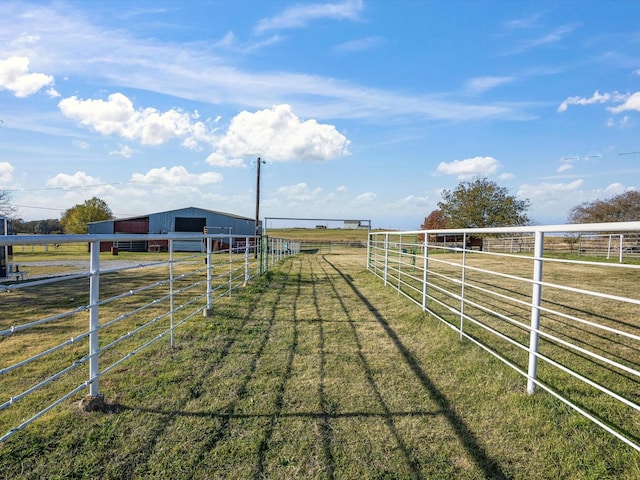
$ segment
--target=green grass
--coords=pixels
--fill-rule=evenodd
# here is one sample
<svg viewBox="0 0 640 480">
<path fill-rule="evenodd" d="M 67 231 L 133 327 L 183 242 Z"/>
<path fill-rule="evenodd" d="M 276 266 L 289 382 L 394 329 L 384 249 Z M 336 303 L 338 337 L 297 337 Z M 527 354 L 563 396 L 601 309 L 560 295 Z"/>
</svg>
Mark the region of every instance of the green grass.
<svg viewBox="0 0 640 480">
<path fill-rule="evenodd" d="M 463 342 L 446 326 L 425 314 L 364 270 L 364 252 L 345 251 L 329 255 L 300 255 L 289 259 L 239 294 L 214 305 L 215 317 L 195 319 L 176 333 L 177 348 L 171 350 L 166 343 L 153 347 L 102 379 L 101 388 L 112 408 L 106 413 L 81 413 L 73 400 L 0 445 L 0 478 L 169 478 L 173 479 L 248 478 L 347 478 L 538 479 L 559 478 L 640 478 L 640 455 L 543 392 L 529 397 L 523 393 L 526 380 L 469 342 Z"/>
</svg>

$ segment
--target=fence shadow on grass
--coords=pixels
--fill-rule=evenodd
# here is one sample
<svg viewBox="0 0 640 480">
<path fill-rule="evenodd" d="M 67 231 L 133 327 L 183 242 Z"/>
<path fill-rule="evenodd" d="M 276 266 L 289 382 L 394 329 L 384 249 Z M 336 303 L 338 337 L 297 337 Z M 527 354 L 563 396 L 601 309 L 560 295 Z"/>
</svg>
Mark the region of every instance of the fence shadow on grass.
<svg viewBox="0 0 640 480">
<path fill-rule="evenodd" d="M 428 390 L 432 398 L 436 401 L 448 422 L 455 432 L 467 452 L 474 461 L 477 467 L 482 470 L 486 478 L 506 480 L 508 477 L 497 462 L 491 458 L 479 443 L 475 434 L 456 413 L 447 397 L 436 387 L 427 374 L 384 317 L 356 286 L 350 277 L 346 275 L 327 258 L 323 257 L 325 262 L 340 276 L 353 292 L 375 317 L 394 344 L 423 387 Z"/>
<path fill-rule="evenodd" d="M 251 466 L 252 478 L 268 477 L 274 452 L 272 444 L 279 421 L 285 419 L 313 421 L 318 433 L 317 442 L 318 452 L 321 458 L 322 478 L 335 479 L 339 467 L 334 456 L 337 448 L 333 422 L 344 419 L 378 419 L 384 424 L 404 465 L 400 467 L 412 478 L 425 478 L 420 465 L 421 460 L 413 453 L 398 422 L 402 418 L 429 418 L 444 417 L 471 459 L 486 478 L 503 479 L 508 478 L 500 467 L 479 444 L 475 434 L 455 412 L 447 397 L 439 390 L 384 317 L 355 285 L 352 278 L 324 256 L 300 258 L 299 263 L 287 262 L 288 268 L 299 266 L 299 271 L 285 271 L 280 284 L 273 282 L 269 301 L 258 292 L 245 314 L 240 316 L 240 329 L 256 319 L 255 307 L 262 301 L 268 301 L 269 307 L 259 318 L 266 323 L 242 373 L 242 379 L 234 388 L 232 400 L 221 409 L 190 408 L 189 402 L 199 396 L 208 375 L 230 358 L 228 354 L 239 340 L 237 333 L 227 338 L 220 351 L 191 381 L 195 387 L 186 386 L 188 394 L 170 408 L 123 405 L 113 405 L 113 410 L 122 412 L 131 411 L 160 417 L 146 443 L 139 446 L 138 465 L 146 465 L 143 469 L 153 469 L 152 460 L 158 444 L 170 437 L 171 426 L 180 418 L 205 418 L 209 424 L 206 438 L 197 444 L 197 452 L 180 460 L 180 472 L 197 472 L 207 455 L 232 434 L 234 420 L 256 420 L 261 427 L 252 457 L 246 459 Z M 385 398 L 367 354 L 365 345 L 347 298 L 352 296 L 370 312 L 374 321 L 381 326 L 418 382 L 435 402 L 436 410 L 422 408 L 394 409 Z M 354 409 L 340 412 L 332 403 L 325 384 L 327 371 L 327 340 L 326 323 L 330 320 L 324 316 L 320 297 L 324 294 L 319 288 L 325 288 L 336 301 L 335 309 L 344 321 L 354 346 L 354 353 L 366 384 L 378 408 Z M 315 406 L 297 411 L 286 411 L 286 393 L 294 372 L 294 361 L 299 352 L 298 342 L 303 340 L 301 326 L 311 321 L 316 325 L 318 335 L 315 346 L 319 362 Z M 272 393 L 273 397 L 269 411 L 243 411 L 242 404 L 251 394 L 250 382 L 258 375 L 259 365 L 267 353 L 268 346 L 276 334 L 274 330 L 280 316 L 279 311 L 284 305 L 292 314 L 286 320 L 290 327 L 280 372 Z M 300 302 L 311 303 L 315 314 L 313 320 L 299 311 Z M 307 276 L 307 271 L 314 282 L 307 282 Z M 302 287 L 310 287 L 305 296 Z"/>
<path fill-rule="evenodd" d="M 114 404 L 109 407 L 115 412 L 133 411 L 160 415 L 161 420 L 150 437 L 150 441 L 146 444 L 138 447 L 144 452 L 138 459 L 138 464 L 148 464 L 154 452 L 156 444 L 160 442 L 164 435 L 178 418 L 185 417 L 199 416 L 216 419 L 218 422 L 215 429 L 210 433 L 207 439 L 200 447 L 198 454 L 181 465 L 181 471 L 187 471 L 194 470 L 208 452 L 219 442 L 225 438 L 228 433 L 230 421 L 235 418 L 234 411 L 238 403 L 247 393 L 247 387 L 254 373 L 268 343 L 274 325 L 279 299 L 286 286 L 283 282 L 278 292 L 268 319 L 268 324 L 243 381 L 238 388 L 235 401 L 231 402 L 223 411 L 213 414 L 209 412 L 192 412 L 188 410 L 188 403 L 198 398 L 202 393 L 201 387 L 207 377 L 224 362 L 239 338 L 236 334 L 227 339 L 215 360 L 207 362 L 208 367 L 200 371 L 187 395 L 182 399 L 177 408 L 167 409 L 149 408 L 119 404 Z M 240 329 L 244 328 L 253 318 L 254 311 L 259 304 L 260 293 L 255 293 L 257 299 L 250 304 L 247 312 L 239 318 L 241 322 Z"/>
</svg>

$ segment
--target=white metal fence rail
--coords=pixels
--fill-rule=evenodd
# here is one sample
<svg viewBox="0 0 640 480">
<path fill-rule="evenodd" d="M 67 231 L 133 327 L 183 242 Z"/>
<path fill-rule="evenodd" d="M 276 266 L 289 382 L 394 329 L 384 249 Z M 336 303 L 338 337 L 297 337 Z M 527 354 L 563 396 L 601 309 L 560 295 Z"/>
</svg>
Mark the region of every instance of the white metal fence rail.
<svg viewBox="0 0 640 480">
<path fill-rule="evenodd" d="M 0 236 L 0 245 L 31 246 L 85 242 L 89 246 L 85 271 L 73 274 L 41 276 L 11 277 L 0 283 L 0 343 L 3 347 L 0 357 L 0 425 L 7 431 L 0 438 L 1 443 L 51 410 L 87 389 L 91 398 L 100 398 L 100 379 L 143 350 L 166 337 L 173 348 L 175 329 L 199 314 L 210 314 L 215 302 L 262 273 L 277 260 L 299 252 L 299 244 L 278 239 L 262 239 L 256 251 L 256 237 L 225 235 L 172 234 L 166 235 L 120 235 Z M 100 242 L 145 242 L 155 240 L 168 241 L 168 253 L 152 255 L 149 262 L 115 262 L 100 251 Z M 28 415 L 15 423 L 2 422 L 2 414 L 25 402 L 29 396 Z M 202 252 L 182 254 L 174 253 L 174 243 L 186 241 L 201 243 Z M 72 332 L 71 336 L 59 335 L 57 331 Z M 224 250 L 213 250 L 221 244 L 228 245 Z"/>
<path fill-rule="evenodd" d="M 487 351 L 527 378 L 527 392 L 533 394 L 538 386 L 640 452 L 640 262 L 632 256 L 613 256 L 610 262 L 602 258 L 601 251 L 590 254 L 583 248 L 575 248 L 583 236 L 590 240 L 596 235 L 617 239 L 638 238 L 640 222 L 603 224 L 517 227 L 511 228 L 370 233 L 367 269 L 458 333 Z M 619 240 L 620 250 L 630 247 Z"/>
</svg>

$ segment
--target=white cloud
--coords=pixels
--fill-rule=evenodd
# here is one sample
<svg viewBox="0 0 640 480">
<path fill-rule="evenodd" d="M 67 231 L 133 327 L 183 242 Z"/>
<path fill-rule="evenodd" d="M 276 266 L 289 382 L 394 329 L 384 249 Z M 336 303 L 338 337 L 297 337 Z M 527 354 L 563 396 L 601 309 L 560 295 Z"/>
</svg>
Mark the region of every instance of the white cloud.
<svg viewBox="0 0 640 480">
<path fill-rule="evenodd" d="M 291 110 L 290 105 L 278 105 L 270 109 L 253 113 L 244 111 L 233 118 L 227 132 L 215 142 L 215 152 L 206 160 L 211 164 L 224 166 L 226 161 L 236 166 L 239 158 L 250 156 L 260 156 L 271 161 L 325 161 L 349 154 L 348 149 L 349 142 L 344 135 L 340 134 L 333 125 L 320 124 L 315 120 L 301 121 Z"/>
<path fill-rule="evenodd" d="M 601 94 L 597 89 L 590 98 L 575 96 L 569 97 L 561 103 L 557 109 L 558 112 L 563 112 L 567 110 L 570 105 L 579 105 L 583 106 L 588 105 L 621 102 L 621 105 L 606 108 L 613 113 L 619 113 L 623 111 L 632 110 L 640 111 L 640 92 L 637 92 L 631 95 L 627 94 L 622 94 L 618 92 L 608 93 Z"/>
<path fill-rule="evenodd" d="M 584 180 L 578 179 L 567 183 L 557 183 L 525 184 L 520 187 L 517 195 L 522 198 L 527 198 L 531 199 L 532 209 L 535 217 L 541 217 L 546 220 L 550 219 L 555 222 L 564 222 L 571 208 L 582 203 L 599 199 L 606 199 L 618 194 L 631 190 L 636 190 L 633 186 L 626 187 L 618 182 L 610 184 L 604 188 L 584 189 Z"/>
<path fill-rule="evenodd" d="M 289 199 L 300 201 L 308 201 L 316 199 L 323 191 L 323 189 L 319 187 L 312 190 L 309 187 L 306 183 L 302 182 L 294 185 L 287 186 L 283 186 L 278 189 L 278 193 Z"/>
<path fill-rule="evenodd" d="M 432 203 L 433 203 L 429 196 L 423 196 L 409 195 L 394 202 L 393 202 L 392 206 L 396 208 L 402 209 L 404 212 L 408 209 L 416 208 L 423 209 L 427 207 Z"/>
<path fill-rule="evenodd" d="M 377 196 L 375 193 L 371 192 L 366 192 L 356 197 L 356 203 L 361 204 L 369 203 L 374 201 Z"/>
<path fill-rule="evenodd" d="M 14 167 L 8 162 L 0 162 L 0 183 L 4 185 L 10 183 L 13 179 L 13 175 Z"/>
<path fill-rule="evenodd" d="M 569 97 L 563 101 L 560 105 L 557 110 L 558 112 L 562 112 L 566 111 L 569 105 L 585 105 L 601 103 L 606 103 L 612 100 L 612 95 L 608 93 L 601 94 L 596 90 L 593 95 L 589 98 L 585 98 L 577 96 Z"/>
<path fill-rule="evenodd" d="M 243 158 L 229 158 L 216 152 L 214 152 L 207 157 L 206 162 L 213 166 L 220 167 L 245 167 L 246 165 Z"/>
<path fill-rule="evenodd" d="M 528 50 L 555 44 L 562 41 L 580 26 L 579 24 L 571 24 L 559 27 L 547 34 L 533 39 L 524 41 L 517 45 L 507 53 L 512 55 L 522 53 Z"/>
<path fill-rule="evenodd" d="M 605 199 L 617 195 L 624 193 L 630 190 L 636 190 L 632 187 L 627 188 L 622 184 L 617 182 L 607 186 L 606 188 L 599 190 L 595 190 L 597 197 L 595 198 L 601 198 Z"/>
<path fill-rule="evenodd" d="M 192 114 L 184 113 L 176 109 L 160 112 L 153 108 L 135 109 L 131 100 L 121 93 L 115 93 L 108 96 L 108 100 L 81 100 L 74 96 L 61 100 L 58 106 L 65 116 L 72 118 L 104 135 L 116 135 L 129 139 L 135 139 L 146 145 L 158 145 L 177 138 L 183 138 L 183 145 L 189 148 L 196 148 L 201 141 L 212 141 L 212 134 L 203 122 L 195 121 L 199 116 L 196 112 Z"/>
<path fill-rule="evenodd" d="M 26 97 L 36 93 L 44 87 L 52 85 L 54 81 L 54 76 L 38 73 L 28 73 L 30 60 L 26 57 L 11 56 L 6 60 L 0 60 L 0 90 L 8 90 L 13 92 L 16 97 Z M 55 92 L 55 90 L 51 89 L 49 90 Z"/>
<path fill-rule="evenodd" d="M 222 181 L 223 177 L 220 173 L 214 172 L 207 172 L 199 174 L 194 174 L 190 173 L 182 166 L 174 166 L 168 169 L 165 167 L 151 169 L 146 174 L 137 173 L 133 174 L 131 178 L 132 182 L 147 184 L 177 186 L 183 186 L 206 185 L 218 183 Z"/>
<path fill-rule="evenodd" d="M 243 70 L 230 57 L 222 58 L 210 44 L 199 42 L 178 44 L 139 37 L 123 29 L 109 29 L 96 19 L 65 7 L 62 3 L 40 4 L 23 2 L 13 4 L 12 15 L 0 16 L 0 44 L 7 44 L 25 37 L 25 32 L 38 32 L 38 37 L 21 43 L 20 50 L 29 52 L 48 71 L 57 76 L 85 78 L 87 65 L 91 65 L 92 77 L 123 88 L 138 89 L 211 104 L 245 105 L 247 109 L 262 109 L 265 105 L 287 103 L 294 105 L 296 113 L 307 118 L 366 118 L 387 124 L 391 118 L 411 122 L 417 118 L 453 120 L 464 122 L 476 119 L 498 118 L 524 120 L 535 118 L 527 112 L 531 107 L 530 102 L 502 102 L 471 104 L 446 94 L 434 95 L 370 87 L 330 77 L 292 72 Z M 357 20 L 363 2 L 335 2 L 336 9 L 343 9 L 347 17 Z M 306 8 L 326 5 L 306 3 L 291 19 L 302 19 Z M 325 12 L 320 7 L 318 17 L 336 15 Z M 234 42 L 233 36 L 228 36 L 226 43 Z"/>
<path fill-rule="evenodd" d="M 480 156 L 459 161 L 459 159 L 449 163 L 442 162 L 437 166 L 436 172 L 445 174 L 456 175 L 459 180 L 471 179 L 476 176 L 490 175 L 496 173 L 500 166 L 500 162 L 492 157 L 478 157 Z"/>
<path fill-rule="evenodd" d="M 284 38 L 278 35 L 273 35 L 267 38 L 257 41 L 239 42 L 234 32 L 229 31 L 225 36 L 213 45 L 217 48 L 233 52 L 244 53 L 250 53 L 260 49 L 266 47 L 276 44 L 282 41 Z"/>
<path fill-rule="evenodd" d="M 561 173 L 565 171 L 569 170 L 573 168 L 573 165 L 570 163 L 565 163 L 561 165 L 560 165 L 557 170 L 557 173 Z"/>
<path fill-rule="evenodd" d="M 232 31 L 228 31 L 222 39 L 215 43 L 215 46 L 220 47 L 228 48 L 231 47 L 236 44 L 237 40 L 235 35 Z"/>
<path fill-rule="evenodd" d="M 86 141 L 75 140 L 72 142 L 74 146 L 83 150 L 88 150 L 90 147 L 89 143 L 85 142 Z"/>
<path fill-rule="evenodd" d="M 542 17 L 542 13 L 534 13 L 528 17 L 518 18 L 504 23 L 505 27 L 509 29 L 526 29 L 534 27 L 538 24 L 538 20 Z"/>
<path fill-rule="evenodd" d="M 256 34 L 261 34 L 267 31 L 285 29 L 305 27 L 308 23 L 314 20 L 324 19 L 347 20 L 357 20 L 360 12 L 363 8 L 363 4 L 362 0 L 346 0 L 346 1 L 335 3 L 309 3 L 286 8 L 280 15 L 270 18 L 262 19 L 254 29 Z"/>
<path fill-rule="evenodd" d="M 133 149 L 126 145 L 122 145 L 120 149 L 109 152 L 109 155 L 116 155 L 121 156 L 125 158 L 131 158 L 131 157 L 133 153 Z"/>
<path fill-rule="evenodd" d="M 622 128 L 627 128 L 632 126 L 631 121 L 629 116 L 625 115 L 620 121 L 619 123 L 619 127 Z"/>
<path fill-rule="evenodd" d="M 577 190 L 583 183 L 583 179 L 578 179 L 568 183 L 544 183 L 537 185 L 529 185 L 525 184 L 521 186 L 519 193 L 523 192 L 527 192 L 526 197 L 529 198 L 538 198 L 552 196 L 553 193 L 569 192 Z"/>
<path fill-rule="evenodd" d="M 364 51 L 374 49 L 379 47 L 385 43 L 383 38 L 374 36 L 370 36 L 354 40 L 340 44 L 335 46 L 333 50 L 337 53 L 348 53 Z"/>
<path fill-rule="evenodd" d="M 631 110 L 640 111 L 640 92 L 636 92 L 627 98 L 624 103 L 616 107 L 608 108 L 613 113 L 619 113 L 625 111 Z"/>
<path fill-rule="evenodd" d="M 94 185 L 101 183 L 99 179 L 88 175 L 85 172 L 79 171 L 72 175 L 61 173 L 52 178 L 47 181 L 47 185 L 54 187 L 67 188 L 75 188 Z"/>
<path fill-rule="evenodd" d="M 562 223 L 566 221 L 566 217 L 570 208 L 575 205 L 581 203 L 582 193 L 580 189 L 583 183 L 583 179 L 578 179 L 568 183 L 559 183 L 523 184 L 517 193 L 518 198 L 528 198 L 531 202 L 534 220 L 538 217 L 542 217 L 546 223 L 550 218 L 555 223 Z"/>
<path fill-rule="evenodd" d="M 509 76 L 499 77 L 488 76 L 484 77 L 480 77 L 469 80 L 467 84 L 467 88 L 471 91 L 479 93 L 489 90 L 496 87 L 510 83 L 514 81 L 514 77 Z"/>
</svg>

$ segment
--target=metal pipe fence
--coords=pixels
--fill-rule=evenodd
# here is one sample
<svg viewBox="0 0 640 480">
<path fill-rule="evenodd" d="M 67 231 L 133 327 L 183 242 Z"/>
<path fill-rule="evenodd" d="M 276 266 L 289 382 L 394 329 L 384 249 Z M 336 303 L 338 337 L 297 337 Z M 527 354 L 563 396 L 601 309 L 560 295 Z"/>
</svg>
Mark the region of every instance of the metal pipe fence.
<svg viewBox="0 0 640 480">
<path fill-rule="evenodd" d="M 285 240 L 231 235 L 170 234 L 159 235 L 70 235 L 0 236 L 0 245 L 12 245 L 14 251 L 33 252 L 38 249 L 46 253 L 74 244 L 74 260 L 49 258 L 49 262 L 37 262 L 40 273 L 27 262 L 19 262 L 27 276 L 10 276 L 0 281 L 0 418 L 1 443 L 56 407 L 88 390 L 88 398 L 101 398 L 100 380 L 108 375 L 114 375 L 117 368 L 150 346 L 165 339 L 174 348 L 176 330 L 198 315 L 211 315 L 215 303 L 261 274 L 285 256 L 299 253 L 299 245 Z M 167 252 L 135 253 L 135 260 L 126 261 L 126 255 L 100 251 L 100 242 L 138 243 L 156 241 L 168 242 Z M 177 252 L 175 246 L 187 242 L 201 246 L 201 252 Z M 65 270 L 71 261 L 78 271 L 70 273 Z M 149 259 L 141 261 L 147 254 Z"/>
<path fill-rule="evenodd" d="M 605 235 L 609 238 L 635 238 L 640 231 L 640 222 L 604 224 L 541 226 L 504 228 L 370 233 L 367 266 L 369 271 L 467 340 L 479 346 L 526 378 L 526 391 L 531 395 L 539 388 L 553 396 L 636 450 L 640 451 L 640 299 L 640 260 L 631 256 L 607 259 L 597 255 L 589 256 L 584 250 L 566 251 L 557 247 L 584 236 Z M 513 237 L 520 240 L 515 243 L 528 248 L 513 248 Z"/>
</svg>

